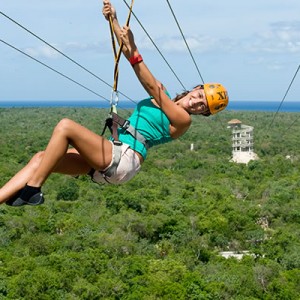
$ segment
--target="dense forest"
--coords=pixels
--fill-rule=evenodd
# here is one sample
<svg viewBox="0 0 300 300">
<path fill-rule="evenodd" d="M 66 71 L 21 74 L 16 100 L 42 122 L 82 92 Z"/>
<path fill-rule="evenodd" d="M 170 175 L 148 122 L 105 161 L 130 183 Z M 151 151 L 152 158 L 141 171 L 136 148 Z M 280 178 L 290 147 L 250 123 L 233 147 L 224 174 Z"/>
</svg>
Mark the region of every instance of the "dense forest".
<svg viewBox="0 0 300 300">
<path fill-rule="evenodd" d="M 299 151 L 300 131 L 299 113 L 246 112 L 226 111 L 210 118 L 194 117 L 192 126 L 185 136 L 169 144 L 152 148 L 139 174 L 130 182 L 120 186 L 94 184 L 87 176 L 74 178 L 57 174 L 52 174 L 43 187 L 46 201 L 43 206 L 18 208 L 0 205 L 0 299 L 39 299 L 44 300 L 109 299 L 148 300 L 161 299 L 242 300 L 267 299 L 271 300 L 300 299 L 300 155 Z M 30 159 L 34 153 L 45 148 L 55 124 L 64 117 L 70 118 L 101 134 L 108 111 L 103 109 L 81 108 L 11 108 L 0 110 L 0 182 L 1 186 Z M 254 127 L 254 150 L 260 159 L 246 164 L 230 163 L 232 132 L 227 127 L 230 119 L 238 119 L 245 124 Z M 221 257 L 221 251 L 250 252 L 241 259 Z M 120 115 L 127 117 L 129 112 L 121 110 Z"/>
</svg>

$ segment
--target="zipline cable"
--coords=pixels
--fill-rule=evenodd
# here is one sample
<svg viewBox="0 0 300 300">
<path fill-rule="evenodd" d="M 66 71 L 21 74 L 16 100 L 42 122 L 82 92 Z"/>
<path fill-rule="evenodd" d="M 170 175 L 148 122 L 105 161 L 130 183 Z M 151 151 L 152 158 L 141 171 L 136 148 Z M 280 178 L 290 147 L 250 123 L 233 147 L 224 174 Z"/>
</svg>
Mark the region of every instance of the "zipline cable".
<svg viewBox="0 0 300 300">
<path fill-rule="evenodd" d="M 184 90 L 186 90 L 185 86 L 184 85 L 177 75 L 176 73 L 171 66 L 157 46 L 154 41 L 149 34 L 145 28 L 137 17 L 133 11 L 132 10 L 132 14 L 145 33 L 149 39 L 151 41 L 153 45 L 159 53 L 167 65 L 178 81 Z M 129 9 L 129 6 L 125 0 L 122 1 L 126 4 L 126 5 Z"/>
<path fill-rule="evenodd" d="M 147 31 L 138 18 L 134 12 L 133 10 L 132 13 L 132 14 L 149 39 L 152 43 L 153 45 L 159 53 L 169 68 L 174 75 L 185 91 L 187 90 L 182 82 L 179 78 L 176 73 L 166 59 Z M 200 77 L 203 83 L 204 83 L 203 77 L 202 76 L 197 65 L 186 41 L 182 31 L 174 14 L 173 14 L 176 21 L 188 48 L 193 61 L 196 67 Z M 217 114 L 216 119 L 221 125 L 221 122 L 219 117 Z M 124 0 L 123 1 L 128 8 L 130 8 L 126 1 Z"/>
<path fill-rule="evenodd" d="M 270 124 L 269 128 L 271 127 L 274 121 L 274 120 L 280 109 L 289 91 L 298 73 L 300 68 L 300 65 L 299 65 L 293 77 L 285 94 L 275 114 L 274 115 L 274 116 Z"/>
<path fill-rule="evenodd" d="M 66 75 L 59 71 L 51 67 L 44 63 L 33 57 L 21 50 L 7 42 L 1 39 L 0 38 L 0 42 L 1 42 L 7 46 L 24 55 L 31 59 L 47 68 L 65 78 L 81 87 L 97 96 L 101 98 L 107 102 L 110 103 L 110 100 L 107 99 L 103 96 L 87 87 L 75 80 Z M 123 110 L 129 112 L 127 113 L 131 113 L 130 111 L 126 109 L 121 107 Z"/>
<path fill-rule="evenodd" d="M 24 55 L 40 64 L 56 73 L 65 78 L 69 80 L 92 93 L 105 100 L 109 102 L 110 101 L 103 96 L 94 91 L 87 87 L 77 81 L 74 80 L 68 76 L 58 71 L 44 63 L 28 54 L 14 46 L 7 42 L 1 39 L 0 38 L 0 42 L 1 42 L 13 49 Z"/>
<path fill-rule="evenodd" d="M 1 11 L 0 10 L 0 14 L 1 14 L 6 18 L 38 39 L 47 45 L 51 48 L 56 51 L 69 60 L 102 82 L 106 85 L 112 88 L 114 87 L 108 83 L 98 76 L 89 70 L 61 51 L 28 29 L 24 26 L 19 23 L 15 20 L 7 15 Z M 164 56 L 155 43 L 142 24 L 132 10 L 132 14 L 141 27 L 144 31 L 150 40 L 161 56 L 172 72 L 183 88 L 185 90 L 186 90 L 185 86 L 183 84 Z M 118 92 L 132 102 L 136 104 L 136 102 L 129 97 L 120 91 Z M 130 6 L 125 2 L 127 1 L 123 0 L 127 7 L 130 8 Z"/>
<path fill-rule="evenodd" d="M 195 66 L 201 80 L 203 84 L 205 83 L 201 73 L 197 64 L 195 60 L 191 50 L 188 44 L 184 34 L 179 23 L 177 18 L 171 6 L 169 1 L 167 0 L 166 0 L 170 9 L 171 12 L 174 18 L 179 30 L 185 43 L 190 55 L 193 62 Z M 215 118 L 219 123 L 222 127 L 223 124 L 221 120 L 220 121 L 221 117 L 222 116 L 216 115 Z"/>
<path fill-rule="evenodd" d="M 112 88 L 112 86 L 101 78 L 83 66 L 67 55 L 37 35 L 19 23 L 1 11 L 0 10 L 0 14 L 26 31 L 38 39 L 57 52 L 82 69 L 87 72 L 91 75 L 99 80 L 106 85 Z M 127 98 L 129 100 L 135 103 L 137 103 L 124 94 L 120 92 L 120 94 Z"/>
<path fill-rule="evenodd" d="M 174 12 L 168 0 L 166 0 L 173 16 L 178 27 L 181 33 L 183 39 L 186 45 L 193 62 L 201 79 L 203 84 L 204 84 L 204 80 L 199 69 L 197 64 L 192 53 L 190 48 L 188 44 L 181 28 Z"/>
</svg>

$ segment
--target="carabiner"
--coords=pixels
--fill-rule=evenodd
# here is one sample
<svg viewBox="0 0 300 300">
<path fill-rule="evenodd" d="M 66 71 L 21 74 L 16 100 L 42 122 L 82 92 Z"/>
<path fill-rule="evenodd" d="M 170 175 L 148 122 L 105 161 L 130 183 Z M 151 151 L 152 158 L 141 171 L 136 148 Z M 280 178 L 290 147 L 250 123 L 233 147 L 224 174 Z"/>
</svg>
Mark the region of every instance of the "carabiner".
<svg viewBox="0 0 300 300">
<path fill-rule="evenodd" d="M 110 104 L 112 105 L 110 106 L 117 106 L 119 101 L 119 95 L 118 91 L 114 91 L 114 89 L 112 92 Z"/>
</svg>

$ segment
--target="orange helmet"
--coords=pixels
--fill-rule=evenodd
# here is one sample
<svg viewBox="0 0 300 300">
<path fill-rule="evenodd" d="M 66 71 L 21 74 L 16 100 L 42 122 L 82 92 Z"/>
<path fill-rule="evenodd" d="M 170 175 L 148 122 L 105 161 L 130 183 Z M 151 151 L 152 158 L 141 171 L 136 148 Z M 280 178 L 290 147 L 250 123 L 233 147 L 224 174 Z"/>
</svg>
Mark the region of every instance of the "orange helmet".
<svg viewBox="0 0 300 300">
<path fill-rule="evenodd" d="M 203 85 L 203 86 L 207 101 L 209 109 L 211 114 L 215 114 L 220 111 L 226 108 L 227 105 L 229 100 L 227 91 L 224 87 L 224 86 L 218 83 L 207 83 Z"/>
</svg>

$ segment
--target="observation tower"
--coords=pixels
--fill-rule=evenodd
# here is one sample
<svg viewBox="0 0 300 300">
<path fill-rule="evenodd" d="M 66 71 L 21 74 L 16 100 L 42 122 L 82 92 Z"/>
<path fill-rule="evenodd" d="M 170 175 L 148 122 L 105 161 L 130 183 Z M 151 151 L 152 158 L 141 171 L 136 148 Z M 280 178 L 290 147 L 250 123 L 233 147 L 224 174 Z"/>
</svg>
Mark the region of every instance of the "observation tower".
<svg viewBox="0 0 300 300">
<path fill-rule="evenodd" d="M 234 119 L 228 122 L 228 128 L 232 130 L 232 162 L 248 164 L 249 161 L 258 159 L 258 156 L 254 152 L 254 145 L 253 128 L 254 127 L 242 124 L 242 122 L 237 119 Z"/>
</svg>

